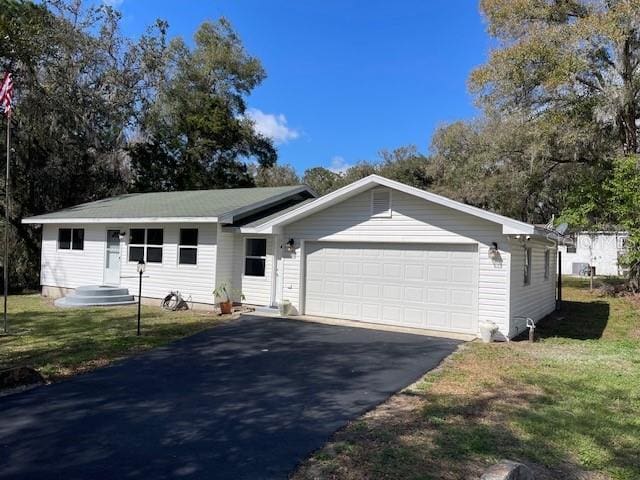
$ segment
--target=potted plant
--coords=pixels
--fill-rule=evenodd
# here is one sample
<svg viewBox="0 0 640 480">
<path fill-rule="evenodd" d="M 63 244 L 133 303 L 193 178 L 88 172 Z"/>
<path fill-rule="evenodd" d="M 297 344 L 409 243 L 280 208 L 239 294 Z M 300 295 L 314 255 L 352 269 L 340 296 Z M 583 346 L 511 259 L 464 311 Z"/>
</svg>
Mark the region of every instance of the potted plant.
<svg viewBox="0 0 640 480">
<path fill-rule="evenodd" d="M 233 302 L 231 298 L 231 294 L 236 294 L 241 300 L 245 300 L 245 296 L 242 292 L 232 288 L 227 282 L 221 282 L 216 288 L 213 292 L 214 298 L 220 300 L 219 303 L 221 314 L 229 314 L 232 312 Z"/>
</svg>

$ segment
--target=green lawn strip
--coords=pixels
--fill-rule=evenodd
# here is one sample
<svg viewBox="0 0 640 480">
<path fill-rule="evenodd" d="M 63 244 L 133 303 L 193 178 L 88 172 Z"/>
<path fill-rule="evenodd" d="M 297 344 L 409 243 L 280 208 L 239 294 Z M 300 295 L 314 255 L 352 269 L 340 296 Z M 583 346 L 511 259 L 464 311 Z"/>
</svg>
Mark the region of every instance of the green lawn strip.
<svg viewBox="0 0 640 480">
<path fill-rule="evenodd" d="M 369 414 L 337 434 L 333 442 L 306 462 L 296 474 L 295 479 L 328 478 L 361 479 L 367 478 L 448 479 L 479 477 L 484 468 L 503 458 L 524 461 L 536 469 L 537 478 L 640 479 L 640 339 L 638 335 L 639 309 L 629 298 L 602 297 L 588 291 L 588 284 L 583 281 L 565 288 L 566 305 L 561 314 L 565 319 L 546 323 L 537 330 L 542 339 L 534 345 L 524 342 L 485 345 L 477 342 L 467 344 L 445 362 L 441 368 L 429 374 L 406 392 L 391 399 L 387 406 Z"/>
<path fill-rule="evenodd" d="M 142 336 L 136 337 L 136 319 L 137 311 L 135 306 L 80 308 L 57 308 L 48 300 L 36 295 L 17 295 L 9 297 L 9 330 L 12 335 L 0 337 L 0 369 L 21 366 L 34 367 L 49 380 L 55 380 L 97 367 L 123 357 L 159 346 L 218 324 L 223 320 L 211 313 L 193 311 L 179 312 L 167 312 L 156 307 L 142 306 Z"/>
</svg>

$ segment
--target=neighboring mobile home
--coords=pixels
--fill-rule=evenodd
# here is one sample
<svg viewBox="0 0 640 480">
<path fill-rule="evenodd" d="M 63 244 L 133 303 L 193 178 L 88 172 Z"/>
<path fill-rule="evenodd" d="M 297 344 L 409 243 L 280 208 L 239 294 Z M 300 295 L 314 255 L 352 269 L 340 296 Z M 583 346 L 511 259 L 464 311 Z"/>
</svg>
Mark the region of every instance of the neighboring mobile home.
<svg viewBox="0 0 640 480">
<path fill-rule="evenodd" d="M 589 266 L 595 267 L 595 275 L 620 276 L 624 274 L 624 269 L 619 260 L 627 251 L 626 243 L 628 239 L 628 233 L 623 231 L 580 231 L 569 235 L 567 245 L 560 245 L 558 249 L 561 253 L 562 273 L 570 275 L 587 275 Z"/>
<path fill-rule="evenodd" d="M 374 175 L 319 198 L 306 186 L 157 193 L 124 195 L 22 220 L 26 223 L 43 225 L 41 281 L 44 295 L 59 296 L 81 285 L 102 284 L 126 287 L 137 294 L 136 264 L 142 258 L 147 264 L 142 296 L 160 299 L 171 290 L 179 290 L 195 302 L 211 304 L 213 287 L 225 280 L 244 293 L 248 305 L 276 306 L 284 300 L 290 301 L 295 313 L 321 317 L 329 317 L 459 334 L 478 335 L 479 322 L 494 322 L 503 336 L 511 337 L 524 330 L 527 316 L 537 321 L 554 310 L 556 295 L 556 243 L 546 230 Z"/>
</svg>

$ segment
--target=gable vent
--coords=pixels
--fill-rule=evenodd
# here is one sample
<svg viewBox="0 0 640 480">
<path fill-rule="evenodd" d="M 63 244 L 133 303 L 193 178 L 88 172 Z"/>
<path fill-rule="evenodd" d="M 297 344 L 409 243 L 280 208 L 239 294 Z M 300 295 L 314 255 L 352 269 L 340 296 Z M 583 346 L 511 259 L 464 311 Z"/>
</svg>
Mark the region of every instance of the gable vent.
<svg viewBox="0 0 640 480">
<path fill-rule="evenodd" d="M 371 211 L 373 217 L 391 217 L 391 191 L 388 189 L 377 189 L 372 191 L 371 204 Z"/>
</svg>

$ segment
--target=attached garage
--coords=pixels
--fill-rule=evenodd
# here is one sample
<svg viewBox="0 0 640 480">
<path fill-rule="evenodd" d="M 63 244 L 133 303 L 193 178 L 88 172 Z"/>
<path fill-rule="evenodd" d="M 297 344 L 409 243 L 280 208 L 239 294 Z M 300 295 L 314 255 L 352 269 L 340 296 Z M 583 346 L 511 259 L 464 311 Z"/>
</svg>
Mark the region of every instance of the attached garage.
<svg viewBox="0 0 640 480">
<path fill-rule="evenodd" d="M 491 323 L 503 338 L 513 337 L 525 329 L 527 318 L 537 321 L 555 310 L 556 262 L 557 239 L 552 231 L 512 219 L 374 175 L 241 230 L 243 234 L 273 236 L 275 263 L 271 294 L 272 306 L 289 302 L 294 314 L 350 320 L 416 329 L 429 333 L 443 332 L 458 337 L 478 336 L 480 324 Z"/>
<path fill-rule="evenodd" d="M 306 250 L 306 277 L 305 310 L 308 315 L 331 317 L 416 328 L 474 334 L 477 330 L 478 290 L 477 274 L 478 270 L 477 245 L 357 243 L 310 242 Z"/>
</svg>

